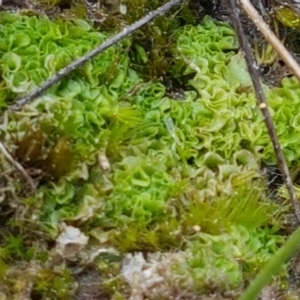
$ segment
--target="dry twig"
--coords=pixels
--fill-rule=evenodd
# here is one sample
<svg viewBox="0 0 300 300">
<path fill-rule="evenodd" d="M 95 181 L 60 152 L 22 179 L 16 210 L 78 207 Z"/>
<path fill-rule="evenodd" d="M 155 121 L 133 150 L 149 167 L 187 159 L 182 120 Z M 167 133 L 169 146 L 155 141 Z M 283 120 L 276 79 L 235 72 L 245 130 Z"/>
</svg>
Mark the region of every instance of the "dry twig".
<svg viewBox="0 0 300 300">
<path fill-rule="evenodd" d="M 255 92 L 261 111 L 263 115 L 266 126 L 277 158 L 277 161 L 283 176 L 285 184 L 286 184 L 298 223 L 300 223 L 300 210 L 299 205 L 293 186 L 291 178 L 288 167 L 281 148 L 278 138 L 267 104 L 259 76 L 257 65 L 246 37 L 241 23 L 239 9 L 237 4 L 237 0 L 228 0 L 228 2 L 234 24 L 236 28 L 237 35 L 240 43 L 241 48 L 245 54 L 245 58 L 247 65 L 253 84 Z M 249 0 L 240 0 L 244 3 L 249 2 Z"/>
<path fill-rule="evenodd" d="M 248 16 L 260 31 L 268 42 L 269 42 L 276 51 L 280 57 L 285 63 L 293 73 L 296 78 L 300 81 L 300 67 L 296 61 L 290 53 L 269 27 L 264 21 L 252 4 L 251 4 L 249 0 L 239 0 L 244 10 Z"/>
<path fill-rule="evenodd" d="M 17 102 L 8 108 L 11 110 L 16 111 L 22 109 L 27 103 L 31 102 L 36 98 L 43 94 L 46 90 L 58 82 L 63 78 L 67 76 L 72 72 L 99 54 L 131 34 L 138 29 L 148 23 L 155 18 L 166 13 L 168 11 L 173 7 L 183 1 L 181 0 L 171 0 L 154 11 L 149 12 L 148 14 L 136 22 L 125 28 L 120 32 L 111 38 L 107 40 L 96 48 L 78 59 L 74 61 L 62 69 L 58 71 L 55 75 L 44 82 L 35 90 L 21 98 L 16 101 Z"/>
<path fill-rule="evenodd" d="M 12 163 L 12 164 L 23 176 L 27 181 L 31 187 L 31 188 L 34 192 L 36 189 L 36 187 L 34 183 L 32 178 L 29 176 L 20 163 L 14 160 L 14 158 L 13 158 L 5 147 L 3 143 L 0 140 L 0 151 L 8 161 Z"/>
</svg>

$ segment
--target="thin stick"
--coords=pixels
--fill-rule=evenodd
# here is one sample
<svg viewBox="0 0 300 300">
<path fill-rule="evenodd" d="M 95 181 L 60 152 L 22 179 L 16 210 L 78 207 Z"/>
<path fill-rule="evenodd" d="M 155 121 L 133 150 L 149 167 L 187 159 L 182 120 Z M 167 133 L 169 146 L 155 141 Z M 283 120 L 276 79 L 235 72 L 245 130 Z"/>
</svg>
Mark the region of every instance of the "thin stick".
<svg viewBox="0 0 300 300">
<path fill-rule="evenodd" d="M 299 205 L 293 186 L 291 178 L 288 167 L 281 148 L 275 128 L 269 111 L 265 97 L 259 77 L 258 69 L 257 64 L 254 58 L 243 29 L 242 24 L 240 18 L 239 9 L 236 3 L 237 0 L 228 0 L 229 6 L 234 24 L 235 24 L 237 35 L 242 49 L 245 54 L 245 58 L 247 65 L 253 84 L 258 103 L 264 118 L 265 123 L 277 158 L 277 161 L 284 179 L 291 201 L 298 223 L 300 223 L 300 210 Z M 249 0 L 241 0 L 245 2 Z"/>
<path fill-rule="evenodd" d="M 27 173 L 19 162 L 15 161 L 8 151 L 7 150 L 2 142 L 0 142 L 0 150 L 6 159 L 11 162 L 14 167 L 20 172 L 30 185 L 33 191 L 37 190 L 36 189 L 36 187 L 33 181 L 33 180 Z"/>
<path fill-rule="evenodd" d="M 276 51 L 280 57 L 285 63 L 293 73 L 296 78 L 300 81 L 300 67 L 296 61 L 290 53 L 281 42 L 264 21 L 257 11 L 250 2 L 249 0 L 239 0 L 244 10 L 248 16 L 265 37 L 265 38 L 272 46 Z"/>
<path fill-rule="evenodd" d="M 115 44 L 126 37 L 158 16 L 163 15 L 173 7 L 181 2 L 183 0 L 171 0 L 154 11 L 149 12 L 148 14 L 136 22 L 125 28 L 120 32 L 111 38 L 107 40 L 96 48 L 68 65 L 57 72 L 55 75 L 44 82 L 35 90 L 16 101 L 17 102 L 8 108 L 11 110 L 16 111 L 22 109 L 27 103 L 31 102 L 36 98 L 43 94 L 46 90 L 58 82 L 63 78 L 67 76 L 72 72 L 102 52 Z"/>
</svg>

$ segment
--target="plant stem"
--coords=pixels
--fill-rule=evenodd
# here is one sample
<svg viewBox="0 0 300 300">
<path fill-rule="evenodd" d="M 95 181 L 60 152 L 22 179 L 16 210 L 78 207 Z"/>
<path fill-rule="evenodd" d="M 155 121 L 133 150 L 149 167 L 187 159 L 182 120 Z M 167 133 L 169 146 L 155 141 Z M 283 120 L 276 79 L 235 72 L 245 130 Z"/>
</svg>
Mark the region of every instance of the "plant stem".
<svg viewBox="0 0 300 300">
<path fill-rule="evenodd" d="M 258 298 L 261 291 L 264 286 L 268 285 L 271 281 L 273 276 L 277 274 L 280 270 L 285 262 L 292 257 L 292 255 L 296 252 L 299 247 L 300 243 L 300 227 L 294 231 L 283 246 L 279 249 L 275 255 L 265 266 L 256 277 L 254 280 L 246 290 L 244 294 L 238 300 L 254 300 Z"/>
</svg>

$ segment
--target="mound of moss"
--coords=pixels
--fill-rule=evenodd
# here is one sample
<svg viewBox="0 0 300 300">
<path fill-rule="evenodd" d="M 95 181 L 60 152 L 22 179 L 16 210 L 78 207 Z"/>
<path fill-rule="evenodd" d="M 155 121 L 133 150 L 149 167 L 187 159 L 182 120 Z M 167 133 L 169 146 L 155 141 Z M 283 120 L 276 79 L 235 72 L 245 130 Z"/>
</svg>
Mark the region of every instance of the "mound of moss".
<svg viewBox="0 0 300 300">
<path fill-rule="evenodd" d="M 215 292 L 240 291 L 273 255 L 285 239 L 277 233 L 281 226 L 281 215 L 288 208 L 274 203 L 268 195 L 265 180 L 260 173 L 260 162 L 274 163 L 275 159 L 270 141 L 254 96 L 251 84 L 233 29 L 206 16 L 199 25 L 187 25 L 174 30 L 170 46 L 171 68 L 167 72 L 177 79 L 188 75 L 192 90 L 184 90 L 181 98 L 172 97 L 159 79 L 147 80 L 141 70 L 154 57 L 148 57 L 147 50 L 132 38 L 128 38 L 104 52 L 49 90 L 42 96 L 19 112 L 4 112 L 0 129 L 1 139 L 16 161 L 20 162 L 37 186 L 37 191 L 32 191 L 25 180 L 1 154 L 0 177 L 3 236 L 0 240 L 1 277 L 4 299 L 12 297 L 34 295 L 40 299 L 72 299 L 76 293 L 77 268 L 92 267 L 103 275 L 97 284 L 113 299 L 128 299 L 129 295 L 141 298 L 160 299 L 179 296 L 186 291 L 190 298 Z M 47 18 L 8 13 L 0 13 L 0 53 L 1 83 L 0 104 L 3 109 L 18 97 L 32 90 L 68 63 L 89 51 L 112 34 L 93 29 L 89 22 L 80 19 L 51 21 Z M 290 167 L 299 160 L 298 118 L 297 105 L 299 101 L 300 87 L 295 79 L 286 77 L 279 88 L 265 88 L 280 141 Z M 78 238 L 68 244 L 74 254 L 71 259 L 66 249 L 57 251 L 67 227 Z M 148 285 L 135 281 L 136 276 L 146 276 Z M 21 269 L 31 275 L 24 279 Z M 136 62 L 131 61 L 134 48 Z M 147 255 L 141 259 L 140 253 Z"/>
</svg>

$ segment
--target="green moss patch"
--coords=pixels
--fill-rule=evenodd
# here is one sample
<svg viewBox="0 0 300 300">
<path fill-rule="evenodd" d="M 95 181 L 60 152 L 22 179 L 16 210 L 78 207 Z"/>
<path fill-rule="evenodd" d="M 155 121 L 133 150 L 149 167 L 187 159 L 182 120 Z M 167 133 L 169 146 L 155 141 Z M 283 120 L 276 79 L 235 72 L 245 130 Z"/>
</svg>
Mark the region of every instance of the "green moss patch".
<svg viewBox="0 0 300 300">
<path fill-rule="evenodd" d="M 155 68 L 156 57 L 150 56 L 146 44 L 133 38 L 128 38 L 107 50 L 51 88 L 42 96 L 19 112 L 4 113 L 0 129 L 1 139 L 14 158 L 20 162 L 38 186 L 38 192 L 32 192 L 18 172 L 0 154 L 0 186 L 3 226 L 7 232 L 0 239 L 0 273 L 7 297 L 28 291 L 40 299 L 70 299 L 76 294 L 78 274 L 92 266 L 94 272 L 101 272 L 98 284 L 111 299 L 127 299 L 137 291 L 140 298 L 161 299 L 186 293 L 190 298 L 212 293 L 240 292 L 273 255 L 286 238 L 277 232 L 282 226 L 282 214 L 290 207 L 271 201 L 265 180 L 260 171 L 261 162 L 274 163 L 275 159 L 268 135 L 254 96 L 251 83 L 232 28 L 205 17 L 199 25 L 174 26 L 174 31 L 168 42 L 168 76 L 175 80 L 189 78 L 187 85 L 193 89 L 183 89 L 180 99 L 172 96 L 154 71 L 142 72 L 144 66 Z M 113 34 L 93 29 L 89 22 L 80 19 L 51 21 L 44 17 L 30 16 L 8 13 L 0 13 L 0 58 L 1 82 L 0 105 L 3 110 L 18 97 L 32 90 L 68 63 L 89 51 Z M 285 78 L 279 88 L 265 88 L 278 134 L 289 165 L 294 167 L 299 159 L 298 118 L 297 105 L 299 101 L 300 87 L 294 78 Z M 60 240 L 65 229 L 79 229 L 63 248 Z M 22 267 L 32 275 L 22 279 L 17 270 Z M 148 286 L 134 279 L 136 275 L 147 278 Z M 284 266 L 281 279 L 287 275 Z M 90 239 L 86 244 L 82 235 Z"/>
</svg>

